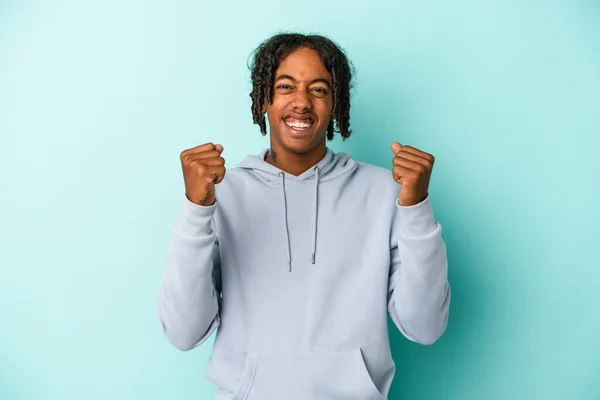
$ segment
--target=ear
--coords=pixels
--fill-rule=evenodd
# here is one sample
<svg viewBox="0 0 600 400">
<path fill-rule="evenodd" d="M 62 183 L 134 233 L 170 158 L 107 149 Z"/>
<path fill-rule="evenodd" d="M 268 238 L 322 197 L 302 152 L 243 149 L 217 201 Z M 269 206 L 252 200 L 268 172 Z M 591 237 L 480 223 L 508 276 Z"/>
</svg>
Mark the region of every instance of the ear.
<svg viewBox="0 0 600 400">
<path fill-rule="evenodd" d="M 261 110 L 262 114 L 265 114 L 267 110 L 266 103 L 263 103 Z"/>
</svg>

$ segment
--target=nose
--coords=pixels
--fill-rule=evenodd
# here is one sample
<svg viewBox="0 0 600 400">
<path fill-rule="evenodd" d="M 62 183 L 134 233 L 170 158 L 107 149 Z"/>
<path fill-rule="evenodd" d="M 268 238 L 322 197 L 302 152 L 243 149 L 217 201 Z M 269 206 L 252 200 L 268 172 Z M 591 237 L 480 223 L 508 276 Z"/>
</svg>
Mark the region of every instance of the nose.
<svg viewBox="0 0 600 400">
<path fill-rule="evenodd" d="M 312 108 L 312 104 L 310 96 L 308 92 L 304 90 L 297 90 L 294 95 L 292 103 L 294 110 L 300 112 L 304 112 Z"/>
</svg>

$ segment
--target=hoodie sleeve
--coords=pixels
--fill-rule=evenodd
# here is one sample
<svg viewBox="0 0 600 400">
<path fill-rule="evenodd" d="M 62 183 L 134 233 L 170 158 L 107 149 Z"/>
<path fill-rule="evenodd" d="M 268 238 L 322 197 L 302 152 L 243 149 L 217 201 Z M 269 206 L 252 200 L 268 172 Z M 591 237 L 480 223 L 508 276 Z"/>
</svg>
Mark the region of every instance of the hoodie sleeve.
<svg viewBox="0 0 600 400">
<path fill-rule="evenodd" d="M 200 345 L 216 330 L 220 323 L 219 311 L 221 299 L 220 294 L 221 284 L 219 246 L 214 224 L 214 214 L 218 206 L 217 201 L 211 206 L 202 206 L 194 204 L 185 197 L 179 217 L 172 227 L 172 239 L 167 253 L 165 269 L 157 303 L 157 310 L 163 331 L 170 343 L 178 349 L 183 351 L 190 350 Z"/>
<path fill-rule="evenodd" d="M 391 318 L 402 334 L 411 341 L 426 345 L 433 344 L 445 331 L 448 318 L 451 293 L 447 278 L 448 264 L 445 244 L 441 236 L 442 226 L 435 221 L 429 197 L 415 206 L 400 206 L 396 198 L 391 237 L 391 264 L 388 293 L 388 307 Z"/>
</svg>

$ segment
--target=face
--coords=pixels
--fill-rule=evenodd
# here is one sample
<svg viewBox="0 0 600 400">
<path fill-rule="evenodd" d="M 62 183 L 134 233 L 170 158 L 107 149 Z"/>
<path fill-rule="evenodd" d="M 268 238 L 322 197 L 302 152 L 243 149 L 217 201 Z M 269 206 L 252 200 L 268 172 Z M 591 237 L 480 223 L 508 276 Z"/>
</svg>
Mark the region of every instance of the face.
<svg viewBox="0 0 600 400">
<path fill-rule="evenodd" d="M 321 146 L 325 146 L 326 131 L 332 116 L 333 100 L 331 84 L 331 77 L 316 51 L 308 48 L 300 48 L 293 52 L 281 61 L 275 75 L 273 103 L 266 106 L 266 110 L 269 122 L 271 147 L 280 152 L 287 152 L 297 154 L 307 153 Z"/>
</svg>

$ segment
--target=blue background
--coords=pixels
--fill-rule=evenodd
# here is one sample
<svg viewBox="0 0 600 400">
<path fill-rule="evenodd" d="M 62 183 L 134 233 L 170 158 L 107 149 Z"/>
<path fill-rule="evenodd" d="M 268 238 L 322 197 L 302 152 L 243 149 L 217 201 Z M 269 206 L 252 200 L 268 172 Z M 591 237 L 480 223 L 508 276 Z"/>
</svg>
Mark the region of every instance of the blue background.
<svg viewBox="0 0 600 400">
<path fill-rule="evenodd" d="M 373 1 L 235 2 L 163 1 L 4 1 L 0 2 L 0 361 L 0 399 L 210 399 L 216 388 L 203 375 L 213 340 L 191 352 L 179 352 L 169 345 L 160 330 L 155 305 L 170 234 L 184 192 L 179 156 L 181 150 L 210 141 L 223 144 L 228 169 L 236 165 L 244 156 L 268 146 L 268 137 L 261 136 L 250 115 L 248 56 L 259 42 L 282 29 L 329 35 L 347 51 L 357 70 L 351 117 L 353 136 L 346 142 L 337 139 L 329 145 L 360 160 L 390 168 L 392 141 L 411 145 L 437 156 L 430 191 L 436 217 L 443 226 L 448 249 L 453 299 L 447 333 L 433 346 L 416 346 L 391 329 L 397 373 L 390 400 L 600 399 L 600 306 L 599 205 L 600 82 L 600 4 L 596 1 Z"/>
</svg>

